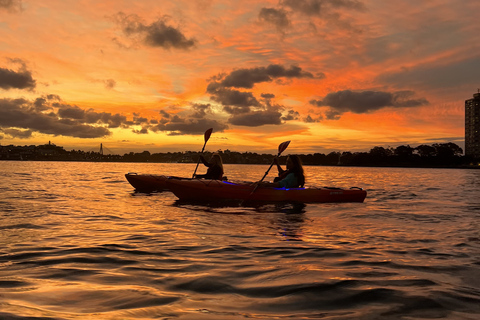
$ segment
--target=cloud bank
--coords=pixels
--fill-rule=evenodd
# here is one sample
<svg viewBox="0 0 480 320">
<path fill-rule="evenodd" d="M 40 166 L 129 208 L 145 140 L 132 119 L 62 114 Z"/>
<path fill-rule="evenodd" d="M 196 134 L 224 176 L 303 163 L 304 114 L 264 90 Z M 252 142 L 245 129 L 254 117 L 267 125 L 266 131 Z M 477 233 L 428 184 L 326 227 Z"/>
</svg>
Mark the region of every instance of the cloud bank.
<svg viewBox="0 0 480 320">
<path fill-rule="evenodd" d="M 57 136 L 58 135 L 81 138 L 95 138 L 107 136 L 111 133 L 107 128 L 98 125 L 104 124 L 115 123 L 115 118 L 119 115 L 114 115 L 102 113 L 100 114 L 93 111 L 88 112 L 76 110 L 77 108 L 64 105 L 57 105 L 57 112 L 50 103 L 57 100 L 57 97 L 51 96 L 33 102 L 23 99 L 0 99 L 0 128 L 6 133 L 14 137 L 23 138 L 29 137 L 33 131 L 35 132 Z"/>
<path fill-rule="evenodd" d="M 114 18 L 121 27 L 124 34 L 128 37 L 133 37 L 131 38 L 139 37 L 144 45 L 152 47 L 160 47 L 166 49 L 177 49 L 186 50 L 195 46 L 196 40 L 193 38 L 188 39 L 180 30 L 181 29 L 169 25 L 169 17 L 165 16 L 150 24 L 146 24 L 138 15 L 133 14 L 127 15 L 120 11 Z"/>
<path fill-rule="evenodd" d="M 272 64 L 266 67 L 246 68 L 233 70 L 228 74 L 221 74 L 213 77 L 207 87 L 207 93 L 211 94 L 210 99 L 221 104 L 225 112 L 231 115 L 228 122 L 233 125 L 255 127 L 265 125 L 280 125 L 286 121 L 293 120 L 291 116 L 295 111 L 289 109 L 284 106 L 273 104 L 271 100 L 275 98 L 275 95 L 270 93 L 262 93 L 259 100 L 251 91 L 242 91 L 238 89 L 253 89 L 256 84 L 264 82 L 276 82 L 281 85 L 281 79 L 300 79 L 304 78 L 311 79 L 321 79 L 326 76 L 322 73 L 315 76 L 311 73 L 303 70 L 297 66 L 291 66 L 287 68 L 281 65 L 276 64 Z M 283 114 L 287 111 L 287 115 Z"/>
<path fill-rule="evenodd" d="M 22 10 L 22 1 L 20 0 L 0 0 L 0 9 L 4 9 L 8 11 L 13 13 L 18 12 Z"/>
<path fill-rule="evenodd" d="M 314 26 L 323 22 L 334 23 L 337 27 L 354 30 L 350 21 L 343 18 L 344 12 L 349 10 L 356 11 L 365 11 L 366 7 L 363 2 L 355 0 L 281 0 L 276 7 L 265 7 L 261 8 L 258 15 L 258 19 L 262 22 L 275 26 L 277 30 L 283 34 L 288 30 L 294 28 L 293 16 L 298 15 L 310 20 Z"/>
<path fill-rule="evenodd" d="M 29 138 L 35 132 L 57 136 L 59 135 L 80 138 L 99 138 L 111 135 L 114 128 L 130 129 L 136 134 L 147 134 L 151 132 L 165 132 L 169 135 L 190 135 L 203 134 L 206 128 L 212 127 L 217 132 L 223 132 L 229 126 L 216 120 L 206 118 L 210 105 L 193 104 L 187 116 L 172 115 L 165 111 L 160 112 L 160 119 L 148 119 L 137 114 L 130 120 L 124 115 L 117 113 L 97 112 L 92 109 L 83 109 L 75 105 L 63 103 L 58 95 L 48 95 L 31 101 L 24 99 L 0 99 L 0 130 L 4 133 L 16 138 Z"/>
<path fill-rule="evenodd" d="M 327 119 L 339 119 L 340 115 L 346 112 L 351 112 L 359 114 L 363 113 L 367 113 L 388 107 L 401 108 L 416 107 L 428 104 L 427 100 L 423 98 L 413 99 L 412 97 L 416 94 L 412 91 L 385 92 L 377 91 L 356 91 L 344 90 L 327 94 L 323 100 L 311 100 L 310 103 L 315 106 L 322 107 L 330 107 L 329 111 L 326 112 Z"/>
<path fill-rule="evenodd" d="M 36 86 L 36 81 L 33 79 L 31 71 L 28 70 L 22 60 L 12 60 L 12 61 L 20 64 L 19 70 L 15 71 L 10 69 L 4 68 L 0 68 L 0 88 L 5 90 L 14 89 L 26 89 L 33 90 Z"/>
</svg>

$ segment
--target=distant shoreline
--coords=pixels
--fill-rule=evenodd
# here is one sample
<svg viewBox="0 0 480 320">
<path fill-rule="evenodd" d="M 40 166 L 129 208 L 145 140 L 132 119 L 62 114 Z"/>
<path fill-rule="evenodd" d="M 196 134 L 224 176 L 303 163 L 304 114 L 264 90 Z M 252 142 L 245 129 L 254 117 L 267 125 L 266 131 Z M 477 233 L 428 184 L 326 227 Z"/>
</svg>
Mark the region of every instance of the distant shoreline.
<svg viewBox="0 0 480 320">
<path fill-rule="evenodd" d="M 452 165 L 434 166 L 425 166 L 403 165 L 364 165 L 322 164 L 304 164 L 304 166 L 325 167 L 348 167 L 371 168 L 401 168 L 424 169 L 480 169 L 480 165 L 460 165 L 456 166 Z M 173 162 L 151 161 L 139 161 L 117 160 L 79 160 L 71 159 L 73 160 L 59 159 L 26 160 L 14 159 L 0 159 L 0 161 L 21 162 L 79 162 L 102 163 L 147 163 L 154 164 L 152 163 L 173 164 L 197 164 L 194 162 Z M 266 163 L 231 163 L 225 162 L 224 165 L 269 165 Z"/>
<path fill-rule="evenodd" d="M 476 169 L 480 168 L 480 158 L 472 156 L 463 155 L 463 151 L 457 144 L 447 143 L 428 145 L 421 145 L 414 148 L 404 144 L 395 148 L 374 147 L 368 152 L 332 152 L 328 154 L 318 153 L 301 154 L 297 153 L 304 165 L 319 166 L 352 167 L 430 168 L 455 168 Z M 38 146 L 0 146 L 0 160 L 9 161 L 55 161 L 88 162 L 164 163 L 197 163 L 200 153 L 196 151 L 152 153 L 145 151 L 137 153 L 132 152 L 122 155 L 106 154 L 102 152 L 87 152 L 80 150 L 67 151 L 63 147 L 50 143 Z M 270 165 L 275 158 L 274 154 L 261 154 L 253 152 L 241 152 L 227 150 L 216 150 L 225 164 L 249 164 Z M 283 155 L 279 157 L 280 164 L 285 164 L 287 155 Z M 213 153 L 209 151 L 204 151 L 203 155 L 208 159 Z"/>
</svg>

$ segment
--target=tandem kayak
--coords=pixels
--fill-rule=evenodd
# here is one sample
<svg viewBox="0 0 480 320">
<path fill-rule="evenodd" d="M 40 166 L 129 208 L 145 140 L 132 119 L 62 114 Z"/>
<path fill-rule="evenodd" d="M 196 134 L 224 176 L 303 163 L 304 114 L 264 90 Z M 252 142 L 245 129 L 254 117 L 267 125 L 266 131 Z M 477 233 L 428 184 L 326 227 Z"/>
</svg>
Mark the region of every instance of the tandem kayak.
<svg viewBox="0 0 480 320">
<path fill-rule="evenodd" d="M 162 175 L 144 174 L 130 173 L 126 173 L 125 176 L 128 182 L 138 191 L 143 191 L 147 192 L 156 191 L 164 191 L 168 189 L 166 182 L 169 177 Z"/>
<path fill-rule="evenodd" d="M 273 202 L 291 202 L 314 203 L 343 202 L 363 202 L 366 197 L 366 191 L 360 188 L 355 187 L 347 189 L 323 187 L 295 188 L 281 188 L 259 187 L 254 191 L 254 186 L 250 183 L 236 183 L 227 181 L 215 180 L 183 179 L 170 178 L 166 180 L 167 188 L 172 192 L 181 200 L 205 201 L 226 200 L 260 201 Z"/>
</svg>

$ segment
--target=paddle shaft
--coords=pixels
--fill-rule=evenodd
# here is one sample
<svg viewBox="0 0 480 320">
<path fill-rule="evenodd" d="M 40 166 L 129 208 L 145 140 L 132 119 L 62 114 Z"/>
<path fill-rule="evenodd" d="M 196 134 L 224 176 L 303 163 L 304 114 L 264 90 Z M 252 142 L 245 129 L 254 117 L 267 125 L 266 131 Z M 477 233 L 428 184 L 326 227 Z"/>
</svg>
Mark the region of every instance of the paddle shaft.
<svg viewBox="0 0 480 320">
<path fill-rule="evenodd" d="M 206 130 L 204 134 L 204 144 L 202 149 L 201 154 L 203 154 L 206 144 L 210 137 L 212 133 L 213 129 L 214 128 L 209 128 L 211 129 Z M 192 176 L 192 180 L 194 178 L 199 165 L 200 160 L 200 156 L 197 162 L 195 170 Z"/>
<path fill-rule="evenodd" d="M 256 191 L 259 185 L 264 179 L 268 174 L 270 170 L 273 166 L 275 162 L 275 159 L 279 157 L 281 153 L 280 151 L 276 157 L 275 157 L 267 171 L 265 173 L 261 180 L 255 185 L 255 187 L 250 194 L 249 197 Z"/>
<path fill-rule="evenodd" d="M 264 175 L 259 182 L 262 182 L 264 179 L 266 177 L 273 166 L 275 162 L 275 158 L 277 158 L 280 154 L 275 157 L 267 171 L 266 171 Z"/>
<path fill-rule="evenodd" d="M 254 188 L 250 194 L 248 198 L 256 191 L 259 185 L 264 179 L 268 174 L 270 170 L 273 166 L 276 158 L 280 157 L 281 153 L 287 148 L 290 143 L 290 141 L 286 141 L 282 143 L 281 143 L 278 148 L 278 152 L 277 156 L 275 156 L 272 162 L 272 163 L 268 169 L 265 173 L 261 180 L 256 184 Z"/>
<path fill-rule="evenodd" d="M 273 166 L 275 162 L 276 159 L 280 157 L 281 153 L 287 148 L 290 143 L 290 141 L 286 141 L 282 143 L 281 143 L 278 148 L 278 152 L 277 156 L 275 156 L 270 166 L 262 178 L 259 182 L 262 182 L 264 179 L 268 174 L 270 170 Z M 253 192 L 252 193 L 257 189 L 255 188 Z"/>
<path fill-rule="evenodd" d="M 199 165 L 200 160 L 200 156 L 197 162 L 195 170 L 192 176 L 192 180 L 194 178 Z M 201 154 L 203 154 L 205 146 L 206 146 L 207 141 L 206 140 L 202 149 Z"/>
</svg>

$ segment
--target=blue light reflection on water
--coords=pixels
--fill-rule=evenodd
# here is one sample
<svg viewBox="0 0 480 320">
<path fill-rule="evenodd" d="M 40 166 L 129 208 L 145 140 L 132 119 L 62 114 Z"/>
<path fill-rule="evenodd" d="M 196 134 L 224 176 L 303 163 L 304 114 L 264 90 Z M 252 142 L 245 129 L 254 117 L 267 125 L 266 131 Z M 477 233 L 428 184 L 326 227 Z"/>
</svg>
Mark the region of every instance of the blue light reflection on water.
<svg viewBox="0 0 480 320">
<path fill-rule="evenodd" d="M 480 170 L 370 168 L 306 167 L 308 185 L 349 188 L 353 186 L 366 188 L 368 194 L 365 203 L 291 205 L 287 204 L 261 204 L 250 206 L 203 205 L 179 201 L 169 192 L 145 194 L 135 192 L 124 178 L 125 172 L 132 172 L 190 176 L 195 164 L 86 163 L 39 162 L 2 162 L 0 173 L 0 317 L 45 317 L 53 319 L 142 319 L 166 318 L 191 319 L 236 319 L 250 317 L 261 319 L 292 318 L 296 319 L 329 318 L 341 319 L 418 318 L 476 319 L 480 313 L 480 240 L 479 229 L 480 201 L 478 197 Z M 263 174 L 264 166 L 226 165 L 226 172 L 230 180 L 257 181 Z"/>
</svg>

